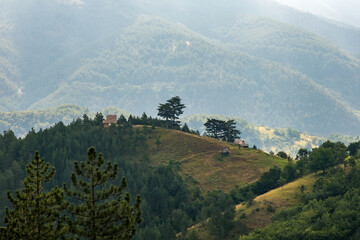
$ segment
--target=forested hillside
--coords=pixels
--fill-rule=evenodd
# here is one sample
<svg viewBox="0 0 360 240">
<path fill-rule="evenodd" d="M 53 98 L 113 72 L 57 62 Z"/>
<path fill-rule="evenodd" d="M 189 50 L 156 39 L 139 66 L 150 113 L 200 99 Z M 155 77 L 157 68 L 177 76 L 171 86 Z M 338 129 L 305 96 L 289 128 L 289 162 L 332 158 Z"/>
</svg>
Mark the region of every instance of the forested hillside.
<svg viewBox="0 0 360 240">
<path fill-rule="evenodd" d="M 252 233 L 248 236 L 240 237 L 240 240 L 244 240 L 281 239 L 345 239 L 354 240 L 359 238 L 360 234 L 357 222 L 359 221 L 359 180 L 360 174 L 359 167 L 355 167 L 348 171 L 338 168 L 319 178 L 314 184 L 311 192 L 301 195 L 301 203 L 289 209 L 277 212 L 272 218 L 273 222 L 267 226 Z"/>
<path fill-rule="evenodd" d="M 174 239 L 177 233 L 186 234 L 187 228 L 199 221 L 203 221 L 215 214 L 219 214 L 226 209 L 233 209 L 234 203 L 228 193 L 235 183 L 241 185 L 256 181 L 272 166 L 284 166 L 288 160 L 272 156 L 258 150 L 248 149 L 240 149 L 227 143 L 217 140 L 179 131 L 150 126 L 135 126 L 125 119 L 120 126 L 113 125 L 107 129 L 103 127 L 101 114 L 96 114 L 93 120 L 85 116 L 75 120 L 67 127 L 61 121 L 53 127 L 36 132 L 31 130 L 24 139 L 17 139 L 10 130 L 0 135 L 0 163 L 0 191 L 0 215 L 3 222 L 5 206 L 10 206 L 6 198 L 6 191 L 24 188 L 22 182 L 26 175 L 25 167 L 34 157 L 34 152 L 38 150 L 43 158 L 56 168 L 56 173 L 50 183 L 44 186 L 48 190 L 55 186 L 60 186 L 64 183 L 69 183 L 71 174 L 74 170 L 74 161 L 80 161 L 86 159 L 86 152 L 89 146 L 94 146 L 98 152 L 102 152 L 105 159 L 119 165 L 119 179 L 113 183 L 118 184 L 122 176 L 126 177 L 128 185 L 127 190 L 133 196 L 139 193 L 142 198 L 142 209 L 144 221 L 137 229 L 136 239 Z M 231 150 L 230 157 L 222 157 L 220 153 L 224 146 L 228 146 Z M 143 117 L 137 121 L 147 122 L 152 120 Z"/>
<path fill-rule="evenodd" d="M 19 87 L 16 82 L 19 72 L 16 64 L 17 60 L 17 53 L 13 42 L 12 33 L 14 29 L 14 25 L 5 19 L 0 16 L 0 100 L 2 104 L 0 106 L 0 111 L 5 111 L 10 108 L 16 108 L 16 103 L 12 102 L 17 100 L 18 91 Z"/>
<path fill-rule="evenodd" d="M 170 94 L 178 94 L 182 96 L 188 107 L 188 113 L 195 113 L 238 114 L 249 121 L 270 126 L 286 126 L 319 134 L 325 133 L 327 129 L 332 129 L 332 133 L 342 133 L 355 134 L 360 131 L 357 124 L 359 120 L 348 106 L 322 87 L 309 78 L 281 65 L 254 57 L 238 52 L 232 52 L 212 41 L 186 29 L 182 26 L 171 23 L 159 18 L 144 17 L 121 34 L 106 48 L 95 57 L 85 58 L 75 72 L 64 76 L 65 81 L 60 88 L 42 100 L 32 105 L 33 109 L 59 105 L 71 101 L 81 106 L 90 105 L 96 108 L 122 104 L 124 110 L 133 109 L 139 115 L 148 109 L 155 109 L 158 102 Z M 304 102 L 303 99 L 311 99 L 312 103 Z M 292 109 L 296 109 L 300 114 L 295 114 Z M 320 124 L 320 120 L 327 124 Z M 154 115 L 153 110 L 149 112 Z M 50 85 L 55 86 L 56 82 Z"/>
<path fill-rule="evenodd" d="M 284 65 L 305 74 L 319 84 L 327 88 L 332 90 L 333 94 L 341 96 L 356 109 L 360 108 L 357 90 L 351 86 L 358 85 L 360 73 L 360 61 L 325 39 L 299 28 L 284 24 L 273 20 L 269 18 L 253 17 L 239 17 L 232 27 L 223 32 L 219 32 L 218 38 L 225 42 L 232 44 L 234 49 L 249 53 L 251 55 L 282 63 Z"/>
</svg>

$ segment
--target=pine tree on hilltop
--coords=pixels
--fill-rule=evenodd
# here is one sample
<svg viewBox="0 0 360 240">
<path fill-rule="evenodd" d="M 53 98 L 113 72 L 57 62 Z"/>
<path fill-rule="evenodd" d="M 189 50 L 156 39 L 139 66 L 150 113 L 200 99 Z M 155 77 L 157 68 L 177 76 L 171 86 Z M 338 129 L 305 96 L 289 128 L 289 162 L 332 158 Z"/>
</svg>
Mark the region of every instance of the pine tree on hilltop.
<svg viewBox="0 0 360 240">
<path fill-rule="evenodd" d="M 164 104 L 159 104 L 158 111 L 158 116 L 165 118 L 166 124 L 166 128 L 168 128 L 168 123 L 169 119 L 171 121 L 172 127 L 179 127 L 179 125 L 180 121 L 176 121 L 182 113 L 183 115 L 183 110 L 185 107 L 185 105 L 181 103 L 181 99 L 179 96 L 175 96 L 170 99 Z"/>
<path fill-rule="evenodd" d="M 9 240 L 21 239 L 26 240 L 39 240 L 56 239 L 67 229 L 58 221 L 64 199 L 63 190 L 57 187 L 47 192 L 43 191 L 42 182 L 49 182 L 55 174 L 55 168 L 50 169 L 49 163 L 45 163 L 44 159 L 41 159 L 39 153 L 36 151 L 34 159 L 26 167 L 27 176 L 24 181 L 24 189 L 21 191 L 17 191 L 15 197 L 8 191 L 7 196 L 13 207 L 13 209 L 6 208 L 6 215 L 5 220 L 6 228 L 2 231 L 1 236 Z"/>
<path fill-rule="evenodd" d="M 86 154 L 88 158 L 86 162 L 74 163 L 75 169 L 75 173 L 72 174 L 71 178 L 73 190 L 71 190 L 64 184 L 64 188 L 67 195 L 75 201 L 75 203 L 67 203 L 66 209 L 70 216 L 66 220 L 69 226 L 70 233 L 77 237 L 81 237 L 81 239 L 117 239 L 124 240 L 131 239 L 135 233 L 135 224 L 142 221 L 140 204 L 142 199 L 138 195 L 133 205 L 130 204 L 130 195 L 128 192 L 123 197 L 123 192 L 127 185 L 126 179 L 124 177 L 119 186 L 110 185 L 109 181 L 114 180 L 117 176 L 118 168 L 117 164 L 112 165 L 110 162 L 105 163 L 102 154 L 97 154 L 95 148 L 91 146 Z"/>
</svg>

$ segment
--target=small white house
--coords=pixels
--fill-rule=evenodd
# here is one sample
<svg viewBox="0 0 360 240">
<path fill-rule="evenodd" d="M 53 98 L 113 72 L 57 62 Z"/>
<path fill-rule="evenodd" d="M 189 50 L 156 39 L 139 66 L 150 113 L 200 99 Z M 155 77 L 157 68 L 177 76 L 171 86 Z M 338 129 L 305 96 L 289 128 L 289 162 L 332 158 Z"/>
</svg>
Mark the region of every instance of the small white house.
<svg viewBox="0 0 360 240">
<path fill-rule="evenodd" d="M 245 140 L 241 139 L 235 139 L 234 142 L 234 144 L 238 145 L 244 148 L 248 148 L 249 146 L 250 145 L 246 143 Z"/>
</svg>

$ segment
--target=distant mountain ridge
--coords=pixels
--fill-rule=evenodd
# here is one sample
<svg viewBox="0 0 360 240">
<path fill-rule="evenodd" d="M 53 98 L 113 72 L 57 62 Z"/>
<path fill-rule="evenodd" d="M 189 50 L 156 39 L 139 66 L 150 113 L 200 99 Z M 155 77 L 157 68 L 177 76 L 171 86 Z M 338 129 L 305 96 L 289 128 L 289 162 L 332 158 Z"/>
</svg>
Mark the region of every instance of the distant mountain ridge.
<svg viewBox="0 0 360 240">
<path fill-rule="evenodd" d="M 290 68 L 305 74 L 319 84 L 331 90 L 336 94 L 341 96 L 351 105 L 357 109 L 360 109 L 360 99 L 357 88 L 352 86 L 359 85 L 360 75 L 360 61 L 335 45 L 323 38 L 302 29 L 273 20 L 269 18 L 257 17 L 239 17 L 234 26 L 224 32 L 219 32 L 217 38 L 230 44 L 234 49 L 249 53 L 251 55 L 267 59 L 272 61 L 281 63 Z"/>
<path fill-rule="evenodd" d="M 203 1 L 191 2 L 187 0 L 171 3 L 161 0 L 154 1 L 138 0 L 130 2 L 107 0 L 100 3 L 94 0 L 89 0 L 80 5 L 70 5 L 55 1 L 33 0 L 23 4 L 16 0 L 0 2 L 1 11 L 14 28 L 10 35 L 1 34 L 0 49 L 10 49 L 16 55 L 4 55 L 1 67 L 7 69 L 0 81 L 3 90 L 0 95 L 2 103 L 0 110 L 5 111 L 17 109 L 40 109 L 69 103 L 94 109 L 114 106 L 139 115 L 145 111 L 155 116 L 156 105 L 174 95 L 180 95 L 186 103 L 188 114 L 221 114 L 241 117 L 255 123 L 272 127 L 289 127 L 319 135 L 342 134 L 356 135 L 360 133 L 358 109 L 360 85 L 359 61 L 356 57 L 359 43 L 357 30 L 334 25 L 320 18 L 307 15 L 269 1 Z M 325 26 L 326 32 L 349 37 L 343 43 L 320 32 L 319 24 Z M 337 46 L 346 47 L 351 54 Z M 9 74 L 13 68 L 16 75 Z"/>
<path fill-rule="evenodd" d="M 129 27 L 105 48 L 101 50 L 97 56 L 85 58 L 75 71 L 63 76 L 60 88 L 42 100 L 32 105 L 32 108 L 43 108 L 63 104 L 70 100 L 74 103 L 84 107 L 87 103 L 98 109 L 111 105 L 120 106 L 127 111 L 131 111 L 139 115 L 144 111 L 154 115 L 157 104 L 172 95 L 181 95 L 187 104 L 189 114 L 203 113 L 232 115 L 236 114 L 255 123 L 271 126 L 286 126 L 309 132 L 320 133 L 326 132 L 325 128 L 332 128 L 333 133 L 343 132 L 348 134 L 355 133 L 360 130 L 357 124 L 359 120 L 348 106 L 320 85 L 303 75 L 279 64 L 250 56 L 239 52 L 230 51 L 221 45 L 191 31 L 180 25 L 173 24 L 160 18 L 145 17 L 137 23 Z M 301 114 L 293 115 L 292 109 L 297 109 Z M 303 99 L 311 99 L 311 105 Z M 89 100 L 86 96 L 93 96 Z M 319 123 L 313 120 L 317 119 Z"/>
</svg>

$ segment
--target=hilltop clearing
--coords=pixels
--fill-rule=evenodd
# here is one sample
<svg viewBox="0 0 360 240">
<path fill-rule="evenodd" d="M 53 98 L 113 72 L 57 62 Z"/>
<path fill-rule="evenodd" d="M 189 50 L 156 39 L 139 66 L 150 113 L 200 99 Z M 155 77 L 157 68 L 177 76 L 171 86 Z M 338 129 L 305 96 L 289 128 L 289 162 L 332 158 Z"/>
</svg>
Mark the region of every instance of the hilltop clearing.
<svg viewBox="0 0 360 240">
<path fill-rule="evenodd" d="M 199 186 L 203 193 L 213 190 L 221 190 L 227 192 L 236 185 L 242 186 L 258 180 L 262 173 L 268 171 L 270 167 L 277 166 L 284 167 L 288 160 L 269 155 L 259 150 L 239 148 L 239 147 L 225 142 L 206 137 L 202 137 L 192 134 L 184 133 L 180 131 L 163 129 L 159 128 L 152 132 L 149 142 L 149 155 L 151 163 L 155 165 L 172 164 L 179 166 L 180 173 L 189 184 Z M 222 156 L 221 152 L 224 147 L 228 147 L 231 153 L 227 156 Z"/>
</svg>

